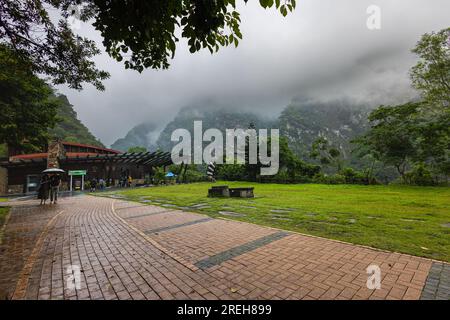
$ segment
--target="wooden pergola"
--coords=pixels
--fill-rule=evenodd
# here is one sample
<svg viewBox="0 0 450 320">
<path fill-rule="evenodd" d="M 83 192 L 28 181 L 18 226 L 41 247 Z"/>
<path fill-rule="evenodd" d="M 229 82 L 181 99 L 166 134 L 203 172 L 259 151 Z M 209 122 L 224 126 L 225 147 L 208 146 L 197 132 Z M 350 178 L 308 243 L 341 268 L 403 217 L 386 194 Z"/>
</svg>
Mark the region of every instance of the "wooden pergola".
<svg viewBox="0 0 450 320">
<path fill-rule="evenodd" d="M 66 164 L 87 163 L 91 164 L 96 163 L 107 163 L 128 164 L 155 167 L 164 166 L 172 164 L 171 155 L 169 152 L 157 151 L 155 152 L 127 153 L 119 154 L 101 154 L 70 157 L 63 157 L 58 160 L 62 164 Z M 45 158 L 39 158 L 35 159 L 16 159 L 12 161 L 4 161 L 0 163 L 0 166 L 7 167 L 16 167 L 37 164 L 43 164 L 48 160 Z"/>
</svg>

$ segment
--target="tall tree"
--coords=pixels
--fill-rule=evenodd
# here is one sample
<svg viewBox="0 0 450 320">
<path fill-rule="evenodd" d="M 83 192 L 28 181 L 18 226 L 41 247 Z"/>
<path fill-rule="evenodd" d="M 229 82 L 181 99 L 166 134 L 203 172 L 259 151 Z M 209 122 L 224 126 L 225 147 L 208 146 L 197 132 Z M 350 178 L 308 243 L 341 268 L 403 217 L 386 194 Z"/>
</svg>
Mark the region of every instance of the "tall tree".
<svg viewBox="0 0 450 320">
<path fill-rule="evenodd" d="M 411 76 L 412 82 L 415 88 L 420 91 L 425 102 L 430 105 L 436 105 L 439 107 L 450 107 L 450 28 L 446 28 L 436 33 L 435 32 L 424 34 L 412 52 L 419 56 L 419 60 L 415 66 L 411 69 Z"/>
<path fill-rule="evenodd" d="M 382 106 L 372 112 L 369 118 L 372 126 L 368 133 L 356 141 L 377 159 L 387 164 L 395 166 L 403 178 L 409 164 L 421 165 L 425 164 L 429 166 L 435 174 L 450 175 L 450 27 L 435 33 L 424 34 L 412 51 L 418 55 L 419 61 L 412 68 L 410 73 L 413 86 L 421 93 L 421 100 L 396 106 Z"/>
<path fill-rule="evenodd" d="M 65 18 L 71 13 L 71 7 L 79 1 L 55 0 L 0 0 L 0 43 L 10 45 L 14 52 L 24 60 L 29 60 L 33 72 L 51 76 L 54 84 L 62 84 L 67 83 L 71 88 L 81 89 L 83 82 L 92 83 L 96 88 L 104 90 L 102 81 L 109 77 L 108 73 L 97 69 L 91 58 L 100 52 L 93 41 L 74 34 L 70 28 Z M 53 22 L 49 14 L 49 8 L 62 10 L 63 18 L 59 20 L 57 24 Z"/>
<path fill-rule="evenodd" d="M 32 62 L 28 60 L 24 60 L 16 56 L 13 50 L 0 44 L 0 143 L 5 143 L 8 147 L 10 153 L 18 153 L 42 150 L 42 147 L 46 145 L 49 137 L 48 128 L 54 126 L 56 122 L 56 115 L 59 102 L 53 94 L 52 89 L 42 80 L 35 76 L 29 67 Z"/>
<path fill-rule="evenodd" d="M 239 25 L 241 21 L 235 0 L 126 0 L 0 0 L 0 43 L 10 43 L 17 54 L 25 56 L 31 61 L 34 70 L 51 76 L 55 84 L 67 83 L 72 88 L 81 89 L 83 82 L 91 83 L 99 89 L 104 89 L 102 81 L 108 77 L 107 73 L 97 69 L 91 58 L 100 52 L 93 41 L 74 34 L 66 20 L 73 15 L 81 21 L 90 22 L 101 34 L 107 53 L 117 61 L 124 61 L 125 67 L 141 72 L 146 68 L 169 68 L 169 59 L 174 57 L 176 46 L 180 35 L 187 40 L 191 53 L 207 48 L 212 52 L 218 51 L 220 46 L 237 45 L 242 36 Z M 264 8 L 276 7 L 284 16 L 296 6 L 296 0 L 260 0 L 260 5 Z M 53 23 L 48 12 L 50 8 L 59 11 L 62 17 L 57 24 Z"/>
<path fill-rule="evenodd" d="M 416 137 L 415 130 L 416 112 L 420 105 L 417 103 L 408 103 L 400 106 L 381 106 L 372 112 L 369 116 L 369 120 L 371 124 L 371 129 L 362 137 L 355 140 L 359 145 L 364 150 L 375 159 L 392 166 L 396 168 L 401 177 L 405 175 L 409 162 L 417 157 Z"/>
<path fill-rule="evenodd" d="M 322 166 L 335 166 L 338 173 L 342 169 L 342 165 L 341 152 L 336 148 L 324 137 L 319 137 L 311 146 L 310 158 L 319 160 Z"/>
<path fill-rule="evenodd" d="M 448 176 L 450 175 L 450 28 L 446 28 L 438 32 L 434 32 L 423 35 L 421 39 L 413 50 L 419 57 L 419 61 L 411 70 L 411 77 L 413 85 L 419 90 L 423 99 L 419 111 L 417 122 L 417 145 L 419 161 L 425 162 L 436 171 Z"/>
</svg>

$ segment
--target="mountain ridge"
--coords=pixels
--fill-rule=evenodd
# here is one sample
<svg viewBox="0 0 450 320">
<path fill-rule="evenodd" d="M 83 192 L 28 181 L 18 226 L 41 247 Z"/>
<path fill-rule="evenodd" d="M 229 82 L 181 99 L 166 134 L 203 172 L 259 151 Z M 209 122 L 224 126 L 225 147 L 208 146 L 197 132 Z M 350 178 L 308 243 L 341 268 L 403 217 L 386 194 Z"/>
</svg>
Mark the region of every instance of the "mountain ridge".
<svg viewBox="0 0 450 320">
<path fill-rule="evenodd" d="M 355 163 L 360 162 L 352 153 L 353 146 L 350 141 L 358 136 L 362 135 L 368 128 L 367 118 L 372 108 L 363 104 L 358 104 L 343 100 L 320 102 L 296 99 L 294 100 L 280 112 L 279 116 L 270 118 L 234 108 L 217 107 L 188 106 L 181 109 L 174 117 L 161 131 L 155 142 L 151 144 L 145 143 L 150 130 L 155 135 L 154 127 L 141 124 L 131 129 L 124 138 L 119 139 L 110 147 L 117 147 L 121 144 L 128 146 L 119 150 L 125 151 L 131 146 L 143 146 L 150 150 L 160 149 L 169 152 L 177 142 L 171 142 L 171 134 L 175 129 L 184 128 L 193 133 L 193 121 L 198 120 L 203 120 L 203 129 L 216 128 L 223 132 L 227 129 L 239 128 L 246 129 L 252 123 L 257 129 L 264 128 L 280 128 L 280 134 L 288 139 L 289 146 L 295 154 L 304 160 L 310 160 L 309 156 L 312 144 L 320 137 L 326 138 L 330 144 L 339 149 L 344 160 Z"/>
<path fill-rule="evenodd" d="M 54 128 L 49 129 L 49 134 L 51 138 L 58 138 L 64 141 L 86 144 L 101 147 L 105 147 L 103 143 L 91 133 L 89 129 L 79 120 L 76 112 L 66 96 L 62 94 L 56 96 L 60 103 L 57 113 L 57 117 L 58 121 Z"/>
</svg>

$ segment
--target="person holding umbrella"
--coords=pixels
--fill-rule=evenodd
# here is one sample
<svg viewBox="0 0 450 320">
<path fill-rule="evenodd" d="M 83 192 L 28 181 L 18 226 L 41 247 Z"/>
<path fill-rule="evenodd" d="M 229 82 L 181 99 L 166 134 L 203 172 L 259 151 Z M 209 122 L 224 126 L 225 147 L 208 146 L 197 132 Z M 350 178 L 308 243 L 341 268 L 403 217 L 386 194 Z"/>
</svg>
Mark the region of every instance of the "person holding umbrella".
<svg viewBox="0 0 450 320">
<path fill-rule="evenodd" d="M 49 197 L 50 180 L 49 176 L 46 174 L 44 174 L 41 178 L 39 187 L 38 192 L 38 199 L 40 199 L 41 200 L 40 205 L 44 204 L 44 206 L 46 201 Z"/>
<path fill-rule="evenodd" d="M 61 183 L 61 179 L 59 174 L 53 174 L 50 179 L 50 203 L 52 203 L 52 201 L 55 205 L 57 202 L 59 188 Z"/>
<path fill-rule="evenodd" d="M 61 178 L 59 174 L 64 172 L 64 170 L 57 168 L 51 168 L 44 170 L 43 173 L 51 173 L 49 185 L 50 183 L 50 203 L 52 203 L 52 201 L 55 205 L 57 202 L 59 187 L 61 183 Z"/>
</svg>

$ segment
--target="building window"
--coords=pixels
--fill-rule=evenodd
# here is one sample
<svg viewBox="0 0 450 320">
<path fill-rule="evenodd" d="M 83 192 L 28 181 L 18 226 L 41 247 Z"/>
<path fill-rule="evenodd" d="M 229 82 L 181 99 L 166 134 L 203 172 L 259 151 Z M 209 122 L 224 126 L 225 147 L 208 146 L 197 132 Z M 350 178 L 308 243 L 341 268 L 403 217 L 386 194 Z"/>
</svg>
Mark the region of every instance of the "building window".
<svg viewBox="0 0 450 320">
<path fill-rule="evenodd" d="M 35 192 L 38 190 L 40 181 L 40 176 L 38 175 L 27 175 L 26 188 L 26 192 L 28 193 Z"/>
</svg>

